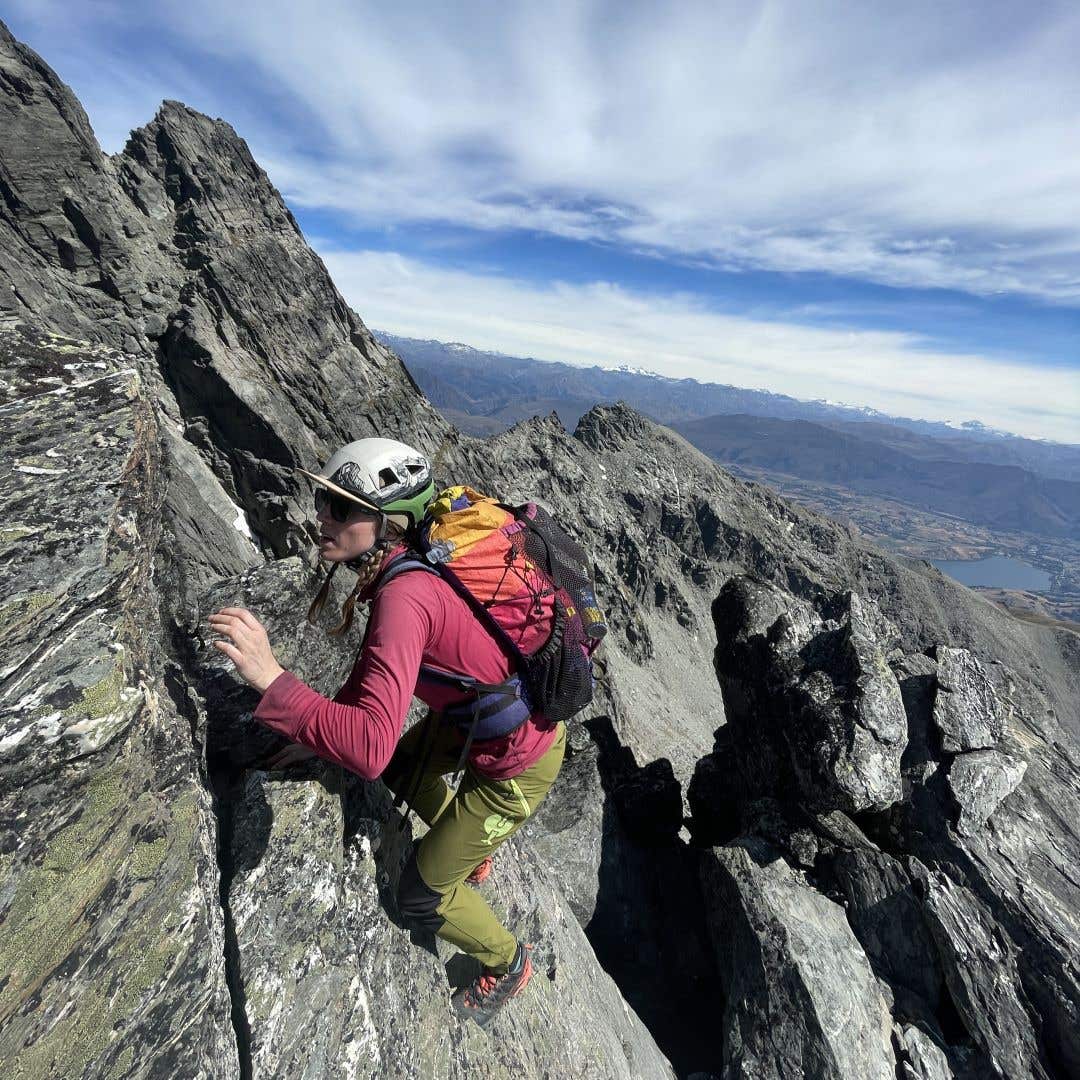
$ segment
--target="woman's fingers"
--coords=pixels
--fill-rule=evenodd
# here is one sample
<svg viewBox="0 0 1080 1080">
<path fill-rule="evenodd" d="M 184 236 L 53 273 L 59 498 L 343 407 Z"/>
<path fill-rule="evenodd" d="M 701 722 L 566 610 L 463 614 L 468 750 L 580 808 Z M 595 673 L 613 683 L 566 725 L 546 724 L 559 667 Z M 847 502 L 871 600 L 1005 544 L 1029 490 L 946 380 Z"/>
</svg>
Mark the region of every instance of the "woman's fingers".
<svg viewBox="0 0 1080 1080">
<path fill-rule="evenodd" d="M 215 648 L 224 653 L 236 664 L 243 660 L 243 654 L 233 645 L 227 642 L 219 640 L 211 642 Z"/>
<path fill-rule="evenodd" d="M 258 630 L 262 629 L 262 625 L 258 620 L 248 609 L 235 607 L 222 608 L 220 614 L 230 616 L 236 619 L 251 630 Z"/>
<path fill-rule="evenodd" d="M 228 607 L 214 613 L 208 617 L 208 622 L 213 631 L 230 641 L 218 640 L 212 643 L 234 661 L 239 675 L 257 690 L 263 693 L 283 670 L 275 658 L 265 629 L 247 609 Z"/>
<path fill-rule="evenodd" d="M 208 618 L 209 625 L 219 628 L 243 628 L 248 629 L 247 624 L 242 621 L 237 615 L 226 610 L 212 614 Z"/>
<path fill-rule="evenodd" d="M 291 744 L 275 754 L 266 761 L 266 767 L 271 770 L 284 768 L 310 759 L 316 756 L 315 752 L 309 748 L 300 744 Z"/>
<path fill-rule="evenodd" d="M 217 632 L 226 634 L 238 643 L 248 638 L 251 633 L 251 628 L 236 616 L 220 614 L 209 616 L 209 624 Z"/>
</svg>

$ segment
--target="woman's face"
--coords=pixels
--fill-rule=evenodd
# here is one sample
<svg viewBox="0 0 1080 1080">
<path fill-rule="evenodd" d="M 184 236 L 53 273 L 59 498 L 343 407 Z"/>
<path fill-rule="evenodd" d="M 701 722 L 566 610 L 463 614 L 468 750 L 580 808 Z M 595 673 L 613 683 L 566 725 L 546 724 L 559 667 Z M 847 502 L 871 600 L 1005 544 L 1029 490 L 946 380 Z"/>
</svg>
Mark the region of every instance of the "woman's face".
<svg viewBox="0 0 1080 1080">
<path fill-rule="evenodd" d="M 359 509 L 351 513 L 345 523 L 335 521 L 331 515 L 329 506 L 323 506 L 317 514 L 316 519 L 320 527 L 319 545 L 320 555 L 329 562 L 344 562 L 362 555 L 373 547 L 376 541 L 379 520 L 378 516 Z"/>
</svg>

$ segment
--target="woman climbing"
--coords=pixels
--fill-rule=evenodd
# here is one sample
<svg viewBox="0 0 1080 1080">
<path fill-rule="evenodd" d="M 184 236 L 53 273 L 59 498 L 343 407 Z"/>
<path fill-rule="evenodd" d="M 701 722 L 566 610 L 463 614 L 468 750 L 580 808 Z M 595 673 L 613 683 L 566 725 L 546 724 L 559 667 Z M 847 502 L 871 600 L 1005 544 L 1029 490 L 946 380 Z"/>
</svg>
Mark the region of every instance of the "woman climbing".
<svg viewBox="0 0 1080 1080">
<path fill-rule="evenodd" d="M 278 665 L 262 625 L 247 609 L 227 607 L 210 616 L 210 626 L 224 637 L 213 644 L 233 661 L 240 676 L 263 695 L 254 718 L 295 743 L 273 759 L 279 767 L 315 754 L 372 781 L 378 777 L 429 826 L 402 873 L 396 899 L 406 926 L 433 932 L 479 960 L 483 970 L 473 982 L 452 995 L 455 1012 L 486 1026 L 506 1000 L 522 992 L 532 973 L 529 948 L 501 924 L 483 898 L 467 885 L 480 883 L 490 872 L 492 853 L 534 813 L 559 772 L 565 748 L 565 726 L 527 711 L 506 734 L 469 741 L 461 728 L 443 718 L 480 699 L 452 679 L 433 679 L 430 670 L 471 677 L 488 690 L 506 683 L 517 666 L 511 649 L 484 625 L 460 594 L 436 572 L 387 573 L 401 560 L 416 561 L 417 527 L 434 495 L 430 464 L 422 454 L 401 442 L 372 438 L 350 443 L 334 454 L 314 480 L 320 555 L 333 566 L 308 615 L 313 620 L 327 600 L 331 575 L 342 562 L 359 573 L 334 634 L 348 630 L 356 602 L 372 602 L 367 631 L 351 675 L 331 701 Z M 428 720 L 401 734 L 413 694 L 430 706 Z M 442 777 L 458 769 L 467 748 L 463 779 L 455 792 Z"/>
</svg>

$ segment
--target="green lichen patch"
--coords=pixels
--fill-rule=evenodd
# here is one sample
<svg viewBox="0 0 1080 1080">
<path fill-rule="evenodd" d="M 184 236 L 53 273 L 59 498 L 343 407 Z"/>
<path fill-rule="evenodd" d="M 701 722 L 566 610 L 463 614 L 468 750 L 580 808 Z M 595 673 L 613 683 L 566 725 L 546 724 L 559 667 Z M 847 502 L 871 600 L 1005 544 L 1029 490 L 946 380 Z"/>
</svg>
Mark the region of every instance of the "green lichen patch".
<svg viewBox="0 0 1080 1080">
<path fill-rule="evenodd" d="M 168 850 L 168 840 L 164 837 L 160 837 L 150 842 L 137 844 L 134 854 L 129 864 L 132 875 L 138 879 L 148 880 L 153 878 L 164 860 Z"/>
<path fill-rule="evenodd" d="M 178 836 L 182 834 L 185 839 L 193 837 L 197 830 L 198 822 L 199 799 L 194 787 L 189 787 L 182 795 L 170 803 L 172 820 L 177 829 L 174 829 Z"/>
<path fill-rule="evenodd" d="M 118 657 L 106 676 L 94 684 L 85 688 L 82 692 L 80 699 L 67 708 L 64 714 L 66 718 L 83 717 L 94 719 L 100 719 L 118 710 L 122 700 L 122 695 L 126 682 L 122 659 Z"/>
<path fill-rule="evenodd" d="M 122 1080 L 130 1074 L 131 1069 L 134 1059 L 134 1049 L 129 1046 L 121 1052 L 109 1073 L 107 1080 Z"/>
<path fill-rule="evenodd" d="M 76 946 L 87 930 L 84 914 L 114 876 L 128 849 L 125 835 L 115 827 L 122 808 L 123 785 L 117 770 L 103 770 L 88 785 L 86 802 L 80 817 L 51 837 L 40 866 L 25 871 L 4 917 L 4 932 L 0 939 L 0 969 L 9 975 L 0 992 L 0 1026 L 26 997 L 33 993 Z"/>
<path fill-rule="evenodd" d="M 137 935 L 129 936 L 128 953 L 133 962 L 131 966 L 125 966 L 119 990 L 108 1004 L 110 1019 L 114 1022 L 127 1018 L 134 1012 L 144 995 L 162 982 L 182 949 L 181 939 L 162 933 L 160 926 L 154 939 L 144 939 Z"/>
<path fill-rule="evenodd" d="M 273 831 L 276 838 L 283 836 L 287 839 L 293 836 L 300 827 L 307 823 L 316 801 L 312 791 L 312 780 L 299 784 L 274 784 L 268 792 L 268 802 L 272 808 L 273 822 Z"/>
<path fill-rule="evenodd" d="M 89 1068 L 104 1076 L 104 1061 L 113 1061 L 108 1076 L 126 1076 L 133 1060 L 131 1049 L 119 1046 L 143 1009 L 150 1007 L 191 944 L 189 936 L 177 929 L 195 881 L 195 868 L 188 859 L 169 859 L 170 851 L 190 845 L 198 794 L 187 790 L 174 800 L 147 793 L 133 797 L 130 759 L 102 768 L 84 788 L 81 814 L 51 837 L 39 866 L 23 870 L 0 933 L 0 969 L 9 975 L 0 993 L 0 1057 L 11 1065 L 7 1074 L 25 1080 L 84 1075 Z M 29 1041 L 16 1017 L 23 1004 L 50 984 L 52 1000 L 74 999 L 76 1003 L 59 1021 Z M 98 974 L 60 978 L 56 969 L 71 970 L 76 965 Z M 131 839 L 136 822 L 148 839 Z M 108 896 L 107 918 L 97 909 Z M 6 873 L 17 872 L 9 862 Z"/>
<path fill-rule="evenodd" d="M 53 594 L 46 591 L 35 591 L 18 596 L 0 606 L 0 635 L 7 634 L 21 628 L 53 602 L 55 598 Z"/>
<path fill-rule="evenodd" d="M 137 1009 L 143 996 L 163 981 L 179 956 L 182 946 L 163 932 L 156 912 L 149 912 L 124 938 L 121 948 L 111 956 L 113 970 L 121 973 L 114 989 L 102 981 L 81 988 L 78 1004 L 63 1020 L 19 1053 L 14 1062 L 13 1076 L 21 1080 L 46 1080 L 53 1077 L 76 1077 L 84 1075 L 88 1067 L 108 1051 L 110 1042 L 122 1037 L 121 1030 Z M 109 1076 L 125 1076 L 135 1053 L 129 1046 L 120 1054 Z"/>
<path fill-rule="evenodd" d="M 0 549 L 4 548 L 29 535 L 32 535 L 39 530 L 32 527 L 19 525 L 0 528 Z"/>
</svg>

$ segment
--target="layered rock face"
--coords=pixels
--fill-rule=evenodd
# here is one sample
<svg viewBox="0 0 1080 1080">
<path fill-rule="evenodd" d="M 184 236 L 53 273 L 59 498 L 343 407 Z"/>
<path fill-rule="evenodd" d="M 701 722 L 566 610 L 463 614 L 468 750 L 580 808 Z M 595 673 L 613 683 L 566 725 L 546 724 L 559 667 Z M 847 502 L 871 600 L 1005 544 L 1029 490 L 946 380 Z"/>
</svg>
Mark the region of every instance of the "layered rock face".
<svg viewBox="0 0 1080 1080">
<path fill-rule="evenodd" d="M 114 157 L 102 155 L 79 104 L 42 61 L 0 28 L 0 418 L 5 436 L 0 551 L 0 1061 L 11 1076 L 454 1076 L 1059 1077 L 1078 1074 L 1078 646 L 1070 632 L 1020 623 L 921 564 L 901 563 L 861 543 L 852 531 L 725 474 L 681 439 L 623 406 L 593 409 L 571 434 L 550 416 L 481 442 L 448 427 L 340 297 L 271 184 L 231 128 L 171 102 Z M 484 895 L 535 950 L 537 976 L 486 1033 L 451 1018 L 448 991 L 473 974 L 465 957 L 401 929 L 393 891 L 418 825 L 401 823 L 383 788 L 319 763 L 271 773 L 265 760 L 280 744 L 250 719 L 255 699 L 206 640 L 204 616 L 226 602 L 247 605 L 267 625 L 280 661 L 322 692 L 333 694 L 350 668 L 363 626 L 338 640 L 302 618 L 319 580 L 311 547 L 309 491 L 296 477 L 342 441 L 376 433 L 416 443 L 435 458 L 441 478 L 547 503 L 594 554 L 600 597 L 613 627 L 599 658 L 596 702 L 572 725 L 564 773 L 538 815 L 499 853 Z"/>
<path fill-rule="evenodd" d="M 882 613 L 845 595 L 838 609 L 845 623 L 811 617 L 804 604 L 759 581 L 740 576 L 726 583 L 714 604 L 718 633 L 717 668 L 730 718 L 691 784 L 690 803 L 702 843 L 717 844 L 710 869 L 717 921 L 717 945 L 728 993 L 726 1063 L 732 1075 L 792 1075 L 791 1060 L 813 1054 L 816 1075 L 864 1076 L 897 1060 L 908 1076 L 1070 1076 L 1078 1066 L 1077 891 L 1071 868 L 1080 853 L 1075 822 L 1079 809 L 1075 746 L 1043 690 L 998 660 L 984 666 L 969 649 L 946 645 L 915 653 Z M 886 756 L 879 749 L 880 716 L 891 716 L 898 692 L 905 718 L 900 739 Z M 795 985 L 814 1010 L 775 1018 L 776 991 Z M 882 999 L 894 1019 L 893 1046 L 875 1054 Z M 862 984 L 868 964 L 878 986 L 848 999 L 845 988 Z M 850 650 L 836 645 L 861 638 L 861 661 L 853 670 Z M 748 957 L 767 942 L 764 977 Z M 859 734 L 868 716 L 875 718 L 873 744 Z M 828 1015 L 847 1017 L 847 1029 L 828 1025 Z"/>
<path fill-rule="evenodd" d="M 0 368 L 3 372 L 4 478 L 0 562 L 4 598 L 0 613 L 0 812 L 3 839 L 0 941 L 0 1057 L 9 1076 L 123 1075 L 136 1067 L 204 1076 L 238 1075 L 224 967 L 215 817 L 187 722 L 160 681 L 160 640 L 146 636 L 146 606 L 154 603 L 153 557 L 161 536 L 160 489 L 162 466 L 159 426 L 133 360 L 111 349 L 11 327 L 0 329 Z"/>
<path fill-rule="evenodd" d="M 390 428 L 434 453 L 447 426 L 420 395 L 399 360 L 378 344 L 340 296 L 273 186 L 231 127 L 168 101 L 149 125 L 133 132 L 123 152 L 111 158 L 101 153 L 81 105 L 40 59 L 0 27 L 0 68 L 4 123 L 0 139 L 0 219 L 2 228 L 0 308 L 54 331 L 117 347 L 140 359 L 149 394 L 169 422 L 163 424 L 178 482 L 165 512 L 194 533 L 200 520 L 220 518 L 223 504 L 237 504 L 261 549 L 278 557 L 308 549 L 307 488 L 297 482 L 295 466 L 315 467 L 343 441 Z M 195 552 L 177 570 L 195 589 L 247 563 L 249 552 L 238 542 Z"/>
</svg>

